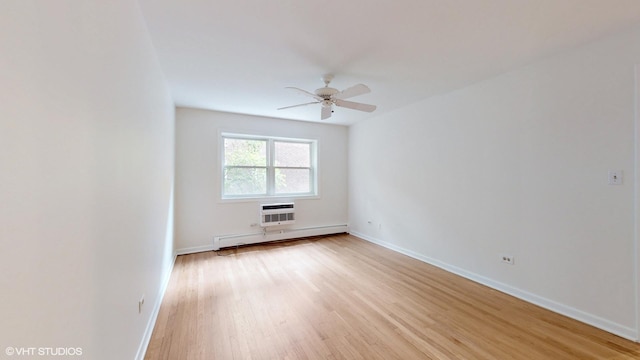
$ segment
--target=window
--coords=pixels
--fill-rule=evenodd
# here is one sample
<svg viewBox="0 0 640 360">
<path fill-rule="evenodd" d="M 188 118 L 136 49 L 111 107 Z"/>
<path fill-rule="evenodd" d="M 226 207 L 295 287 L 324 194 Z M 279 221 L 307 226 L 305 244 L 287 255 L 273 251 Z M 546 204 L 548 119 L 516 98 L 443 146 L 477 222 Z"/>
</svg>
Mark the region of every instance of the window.
<svg viewBox="0 0 640 360">
<path fill-rule="evenodd" d="M 278 138 L 231 134 L 222 134 L 223 149 L 222 154 L 222 199 L 288 196 L 312 196 L 317 194 L 316 187 L 316 175 L 317 171 L 315 161 L 316 141 L 312 140 Z"/>
</svg>

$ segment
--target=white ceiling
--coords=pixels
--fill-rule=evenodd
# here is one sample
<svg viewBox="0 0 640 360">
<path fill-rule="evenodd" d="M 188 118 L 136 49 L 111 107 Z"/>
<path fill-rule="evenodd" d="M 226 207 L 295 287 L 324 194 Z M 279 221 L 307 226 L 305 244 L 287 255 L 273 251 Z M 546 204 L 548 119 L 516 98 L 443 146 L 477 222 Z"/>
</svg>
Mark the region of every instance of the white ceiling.
<svg viewBox="0 0 640 360">
<path fill-rule="evenodd" d="M 349 100 L 378 105 L 378 109 L 371 114 L 338 107 L 328 122 L 349 125 L 373 115 L 380 114 L 425 98 L 450 91 L 527 64 L 544 56 L 597 39 L 640 23 L 640 0 L 634 0 L 287 0 L 138 0 L 176 105 L 230 112 L 309 121 L 320 121 L 320 104 L 278 111 L 279 107 L 308 102 L 309 98 L 283 88 L 293 86 L 311 91 L 322 86 L 321 75 L 327 73 L 336 75 L 331 85 L 340 90 L 358 83 L 367 84 L 373 92 Z"/>
</svg>

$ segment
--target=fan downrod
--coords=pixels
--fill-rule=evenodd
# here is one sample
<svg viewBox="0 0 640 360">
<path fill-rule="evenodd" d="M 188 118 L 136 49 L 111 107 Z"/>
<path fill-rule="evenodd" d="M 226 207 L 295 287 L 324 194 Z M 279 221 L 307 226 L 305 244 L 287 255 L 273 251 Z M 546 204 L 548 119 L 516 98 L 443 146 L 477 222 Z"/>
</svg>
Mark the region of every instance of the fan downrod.
<svg viewBox="0 0 640 360">
<path fill-rule="evenodd" d="M 325 84 L 325 87 L 328 87 L 329 83 L 333 80 L 334 76 L 333 74 L 326 74 L 322 76 L 321 79 Z"/>
</svg>

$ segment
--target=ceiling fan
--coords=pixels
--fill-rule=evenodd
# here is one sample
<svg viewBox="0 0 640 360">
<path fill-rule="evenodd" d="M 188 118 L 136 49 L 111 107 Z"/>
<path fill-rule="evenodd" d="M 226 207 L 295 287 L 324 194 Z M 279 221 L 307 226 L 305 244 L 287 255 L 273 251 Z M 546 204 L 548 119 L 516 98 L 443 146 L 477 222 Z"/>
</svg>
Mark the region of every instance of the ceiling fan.
<svg viewBox="0 0 640 360">
<path fill-rule="evenodd" d="M 334 75 L 328 74 L 321 77 L 326 86 L 315 90 L 315 94 L 295 87 L 285 87 L 288 89 L 292 89 L 304 95 L 312 97 L 315 101 L 307 103 L 277 108 L 280 110 L 316 104 L 321 104 L 321 119 L 324 120 L 330 117 L 333 112 L 332 105 L 367 112 L 372 112 L 376 109 L 375 105 L 361 103 L 343 100 L 345 99 L 368 93 L 371 91 L 365 84 L 358 84 L 341 91 L 328 86 Z"/>
</svg>

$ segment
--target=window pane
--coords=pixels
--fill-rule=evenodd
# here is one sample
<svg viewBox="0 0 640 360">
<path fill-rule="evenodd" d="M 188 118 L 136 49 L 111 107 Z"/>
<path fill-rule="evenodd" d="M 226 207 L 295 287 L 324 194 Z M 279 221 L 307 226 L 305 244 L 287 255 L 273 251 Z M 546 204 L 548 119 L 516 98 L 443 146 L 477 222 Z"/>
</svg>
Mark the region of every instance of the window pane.
<svg viewBox="0 0 640 360">
<path fill-rule="evenodd" d="M 231 167 L 224 170 L 224 195 L 247 195 L 266 194 L 266 183 L 267 173 L 266 168 L 235 168 Z"/>
<path fill-rule="evenodd" d="M 267 146 L 267 142 L 263 140 L 256 140 L 240 139 L 224 138 L 224 165 L 229 166 L 266 166 L 267 164 L 266 150 Z"/>
<path fill-rule="evenodd" d="M 275 168 L 275 174 L 276 178 L 275 185 L 275 191 L 277 194 L 296 193 L 307 193 L 311 192 L 310 173 L 312 172 L 308 169 L 295 169 Z"/>
<path fill-rule="evenodd" d="M 275 142 L 275 165 L 282 167 L 310 167 L 310 143 L 279 142 Z"/>
</svg>

